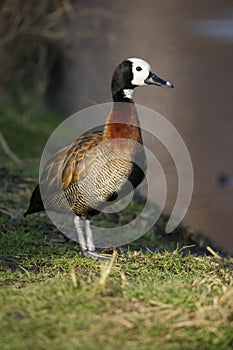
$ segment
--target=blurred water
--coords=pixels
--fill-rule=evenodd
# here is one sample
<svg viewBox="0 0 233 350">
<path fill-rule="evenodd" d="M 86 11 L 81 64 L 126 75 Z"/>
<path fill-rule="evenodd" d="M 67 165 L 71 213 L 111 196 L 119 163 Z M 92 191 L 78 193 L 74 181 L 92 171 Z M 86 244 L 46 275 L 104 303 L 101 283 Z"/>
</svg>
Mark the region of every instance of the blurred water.
<svg viewBox="0 0 233 350">
<path fill-rule="evenodd" d="M 110 81 L 113 69 L 119 61 L 126 57 L 141 57 L 148 60 L 157 74 L 174 82 L 175 86 L 173 90 L 146 87 L 137 91 L 134 97 L 137 103 L 156 110 L 170 120 L 183 138 L 190 152 L 194 167 L 195 183 L 193 196 L 186 222 L 192 228 L 202 231 L 230 252 L 233 252 L 233 116 L 233 1 L 221 1 L 212 0 L 189 2 L 183 0 L 169 1 L 156 1 L 148 0 L 144 3 L 138 0 L 130 0 L 126 3 L 121 0 L 115 2 L 105 0 L 102 5 L 101 10 L 92 16 L 76 19 L 75 32 L 79 33 L 88 29 L 94 35 L 81 40 L 74 37 L 72 46 L 64 52 L 64 69 L 63 84 L 50 90 L 50 99 L 67 115 L 91 104 L 110 101 Z M 168 198 L 166 208 L 168 212 L 172 209 L 177 193 L 177 178 L 174 163 L 166 151 L 156 140 L 151 140 L 154 152 L 160 160 L 168 180 Z M 99 7 L 98 2 L 88 0 L 84 6 Z M 156 187 L 154 190 L 156 202 Z"/>
<path fill-rule="evenodd" d="M 194 34 L 196 36 L 210 38 L 219 39 L 223 42 L 229 42 L 233 43 L 233 19 L 223 18 L 215 18 L 217 19 L 199 20 L 187 21 L 187 30 L 190 30 L 190 33 Z"/>
</svg>

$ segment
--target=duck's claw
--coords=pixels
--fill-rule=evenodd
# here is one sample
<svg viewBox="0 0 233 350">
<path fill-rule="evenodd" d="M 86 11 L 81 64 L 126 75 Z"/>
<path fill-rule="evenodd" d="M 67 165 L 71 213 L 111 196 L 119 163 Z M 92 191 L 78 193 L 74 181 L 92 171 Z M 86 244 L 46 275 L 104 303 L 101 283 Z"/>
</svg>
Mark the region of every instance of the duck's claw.
<svg viewBox="0 0 233 350">
<path fill-rule="evenodd" d="M 89 251 L 87 250 L 82 253 L 86 256 L 89 256 L 95 259 L 100 259 L 105 260 L 110 258 L 112 256 L 100 254 L 93 251 Z"/>
</svg>

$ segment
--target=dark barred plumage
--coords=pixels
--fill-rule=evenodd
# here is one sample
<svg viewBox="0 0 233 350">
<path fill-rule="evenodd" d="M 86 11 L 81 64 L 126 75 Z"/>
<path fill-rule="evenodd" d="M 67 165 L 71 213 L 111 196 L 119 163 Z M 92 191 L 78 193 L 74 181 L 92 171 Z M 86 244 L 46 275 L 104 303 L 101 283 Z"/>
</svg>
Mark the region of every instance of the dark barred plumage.
<svg viewBox="0 0 233 350">
<path fill-rule="evenodd" d="M 99 212 L 106 205 L 117 197 L 124 196 L 128 190 L 127 184 L 129 180 L 134 188 L 138 186 L 144 177 L 146 165 L 145 153 L 142 144 L 141 132 L 137 113 L 130 93 L 136 86 L 147 85 L 146 80 L 150 78 L 148 84 L 152 84 L 150 66 L 145 61 L 138 59 L 129 59 L 124 61 L 118 66 L 113 75 L 112 83 L 113 107 L 107 118 L 106 124 L 102 131 L 92 132 L 77 139 L 71 144 L 58 151 L 47 163 L 43 171 L 40 183 L 35 189 L 32 194 L 29 207 L 25 214 L 26 215 L 45 210 L 51 210 L 59 213 L 68 213 L 73 212 L 76 216 L 75 225 L 82 250 L 93 256 L 103 257 L 93 252 L 95 249 L 92 237 L 89 218 Z M 79 219 L 82 216 L 86 217 L 86 241 L 82 231 Z M 156 77 L 155 85 L 168 85 L 166 81 Z M 140 65 L 140 72 L 135 73 L 135 65 Z M 43 195 L 43 201 L 40 194 L 40 191 Z"/>
</svg>

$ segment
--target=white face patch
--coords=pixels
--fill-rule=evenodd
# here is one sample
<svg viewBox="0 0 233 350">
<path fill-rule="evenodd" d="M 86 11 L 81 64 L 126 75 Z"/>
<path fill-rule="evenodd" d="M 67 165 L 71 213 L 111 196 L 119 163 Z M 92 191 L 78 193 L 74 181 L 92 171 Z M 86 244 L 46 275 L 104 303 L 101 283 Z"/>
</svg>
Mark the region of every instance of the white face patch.
<svg viewBox="0 0 233 350">
<path fill-rule="evenodd" d="M 129 59 L 127 60 L 132 62 L 132 66 L 133 80 L 130 82 L 134 85 L 141 86 L 147 85 L 144 81 L 146 80 L 149 75 L 149 74 L 151 71 L 151 66 L 145 61 L 141 59 L 137 58 L 127 58 Z"/>
<path fill-rule="evenodd" d="M 133 99 L 133 94 L 134 90 L 132 89 L 124 89 L 123 92 L 125 97 L 131 99 Z"/>
</svg>

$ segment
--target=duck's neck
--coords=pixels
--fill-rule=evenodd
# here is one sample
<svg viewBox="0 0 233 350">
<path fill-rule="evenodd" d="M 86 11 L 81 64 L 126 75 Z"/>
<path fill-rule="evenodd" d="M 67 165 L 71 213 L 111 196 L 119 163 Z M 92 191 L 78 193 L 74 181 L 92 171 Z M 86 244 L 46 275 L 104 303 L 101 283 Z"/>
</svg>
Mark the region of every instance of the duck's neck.
<svg viewBox="0 0 233 350">
<path fill-rule="evenodd" d="M 129 89 L 125 89 L 115 94 L 113 92 L 113 105 L 112 109 L 109 114 L 105 125 L 104 132 L 106 139 L 112 139 L 117 138 L 128 139 L 136 141 L 142 144 L 142 140 L 139 120 L 138 118 L 136 109 L 133 100 L 133 90 Z"/>
</svg>

